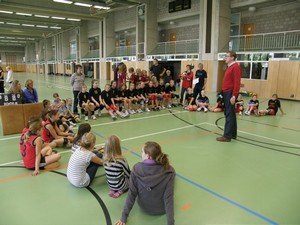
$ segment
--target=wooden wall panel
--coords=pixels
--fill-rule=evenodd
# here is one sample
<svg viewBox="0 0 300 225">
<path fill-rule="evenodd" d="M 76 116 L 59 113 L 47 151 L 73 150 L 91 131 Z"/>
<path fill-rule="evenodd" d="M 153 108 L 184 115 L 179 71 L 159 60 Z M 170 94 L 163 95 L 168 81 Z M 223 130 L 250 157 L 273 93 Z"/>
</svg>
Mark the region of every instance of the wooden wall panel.
<svg viewBox="0 0 300 225">
<path fill-rule="evenodd" d="M 300 66 L 299 64 L 298 76 L 297 74 L 298 78 L 297 83 L 297 88 L 296 92 L 295 99 L 300 100 Z M 300 65 L 300 62 L 299 63 Z"/>
<path fill-rule="evenodd" d="M 56 66 L 57 70 L 57 73 L 61 74 L 65 74 L 65 69 L 64 64 L 57 64 L 57 68 Z"/>
<path fill-rule="evenodd" d="M 12 105 L 8 106 L 0 106 L 0 110 L 1 118 L 3 133 L 5 135 L 21 133 L 24 127 L 23 107 L 23 105 Z"/>
</svg>

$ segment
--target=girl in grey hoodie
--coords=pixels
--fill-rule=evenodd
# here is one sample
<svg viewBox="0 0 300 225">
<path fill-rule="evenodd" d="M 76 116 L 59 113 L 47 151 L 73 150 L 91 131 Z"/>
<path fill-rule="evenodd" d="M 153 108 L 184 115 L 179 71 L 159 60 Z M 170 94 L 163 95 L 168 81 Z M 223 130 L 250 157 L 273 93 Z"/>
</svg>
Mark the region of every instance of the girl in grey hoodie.
<svg viewBox="0 0 300 225">
<path fill-rule="evenodd" d="M 136 197 L 138 203 L 142 210 L 151 215 L 157 215 L 166 213 L 167 217 L 167 225 L 174 225 L 174 186 L 175 170 L 169 163 L 168 156 L 162 152 L 159 144 L 155 142 L 146 142 L 142 150 L 142 156 L 143 162 L 138 163 L 134 166 L 130 176 L 129 191 L 123 211 L 121 219 L 115 223 L 118 225 L 125 225 L 128 216 L 135 202 Z"/>
</svg>

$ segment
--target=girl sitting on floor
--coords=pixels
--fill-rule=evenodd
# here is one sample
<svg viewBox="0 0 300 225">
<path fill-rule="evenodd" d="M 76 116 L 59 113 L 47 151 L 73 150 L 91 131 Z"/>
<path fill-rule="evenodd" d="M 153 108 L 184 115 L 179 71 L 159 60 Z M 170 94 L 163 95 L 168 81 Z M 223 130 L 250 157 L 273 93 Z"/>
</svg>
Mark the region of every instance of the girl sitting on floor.
<svg viewBox="0 0 300 225">
<path fill-rule="evenodd" d="M 104 166 L 106 174 L 107 182 L 110 188 L 109 197 L 117 198 L 121 195 L 128 190 L 130 173 L 130 169 L 127 162 L 126 157 L 122 156 L 121 147 L 120 141 L 118 137 L 113 135 L 106 139 L 104 150 Z"/>
<path fill-rule="evenodd" d="M 52 152 L 52 148 L 48 145 L 47 145 L 43 147 L 43 141 L 41 137 L 40 136 L 42 131 L 42 125 L 40 121 L 39 121 L 32 123 L 29 127 L 28 131 L 24 134 L 24 141 L 20 143 L 20 151 L 23 158 L 23 162 L 25 167 L 29 169 L 35 171 L 31 174 L 34 176 L 38 175 L 40 172 L 40 168 L 44 168 L 45 166 L 53 163 L 58 162 L 61 157 L 60 154 Z"/>
<path fill-rule="evenodd" d="M 81 147 L 74 152 L 71 156 L 68 164 L 67 173 L 67 177 L 71 184 L 77 187 L 86 187 L 90 185 L 94 178 L 98 169 L 99 165 L 102 165 L 103 163 L 102 159 L 98 157 L 92 152 L 94 149 L 96 138 L 95 134 L 89 133 L 85 133 L 82 137 L 80 142 Z"/>
<path fill-rule="evenodd" d="M 138 203 L 142 210 L 151 215 L 158 215 L 166 213 L 167 217 L 167 225 L 174 225 L 174 190 L 175 170 L 169 163 L 168 156 L 162 152 L 159 144 L 155 142 L 146 142 L 142 150 L 142 158 L 143 162 L 140 162 L 134 165 L 130 178 L 128 194 L 121 218 L 115 225 L 125 225 L 130 212 L 135 202 L 136 197 Z"/>
</svg>

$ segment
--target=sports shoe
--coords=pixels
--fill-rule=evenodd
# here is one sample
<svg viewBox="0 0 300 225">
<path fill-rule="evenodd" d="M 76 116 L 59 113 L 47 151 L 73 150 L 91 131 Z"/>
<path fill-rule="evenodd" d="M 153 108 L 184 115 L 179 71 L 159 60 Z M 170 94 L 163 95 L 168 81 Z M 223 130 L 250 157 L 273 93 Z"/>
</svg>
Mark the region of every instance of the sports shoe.
<svg viewBox="0 0 300 225">
<path fill-rule="evenodd" d="M 81 121 L 79 117 L 75 118 L 75 121 L 78 123 Z"/>
<path fill-rule="evenodd" d="M 240 110 L 239 115 L 243 115 L 243 112 L 241 111 Z"/>
<path fill-rule="evenodd" d="M 206 108 L 204 108 L 204 112 L 207 113 L 208 109 Z"/>
<path fill-rule="evenodd" d="M 163 109 L 167 108 L 163 105 L 160 107 Z"/>
<path fill-rule="evenodd" d="M 250 114 L 250 112 L 249 111 L 245 111 L 245 113 L 244 114 L 249 116 Z"/>
<path fill-rule="evenodd" d="M 77 125 L 71 121 L 70 120 L 70 125 L 74 127 Z"/>
<path fill-rule="evenodd" d="M 145 110 L 146 112 L 150 112 L 149 108 L 146 108 Z"/>
<path fill-rule="evenodd" d="M 98 117 L 101 117 L 102 114 L 100 110 L 98 112 Z"/>
<path fill-rule="evenodd" d="M 88 116 L 85 116 L 85 121 L 88 121 Z"/>
<path fill-rule="evenodd" d="M 138 109 L 137 111 L 138 113 L 142 113 L 144 112 L 140 109 Z"/>
<path fill-rule="evenodd" d="M 167 106 L 167 108 L 171 108 L 172 107 L 169 103 Z"/>
<path fill-rule="evenodd" d="M 92 117 L 93 120 L 96 120 L 96 116 L 94 114 Z"/>
<path fill-rule="evenodd" d="M 131 114 L 135 114 L 136 113 L 135 110 L 131 109 L 130 112 Z"/>
<path fill-rule="evenodd" d="M 113 120 L 117 120 L 117 118 L 115 115 L 113 116 L 112 117 Z"/>
<path fill-rule="evenodd" d="M 197 110 L 197 112 L 200 112 L 202 109 L 202 107 L 199 107 Z"/>
</svg>

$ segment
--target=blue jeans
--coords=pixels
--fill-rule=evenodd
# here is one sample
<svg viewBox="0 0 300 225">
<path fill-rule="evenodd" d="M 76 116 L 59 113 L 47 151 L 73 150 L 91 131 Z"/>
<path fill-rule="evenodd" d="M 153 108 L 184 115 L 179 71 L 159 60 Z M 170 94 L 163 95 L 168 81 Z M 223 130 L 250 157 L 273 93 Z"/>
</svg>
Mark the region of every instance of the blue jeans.
<svg viewBox="0 0 300 225">
<path fill-rule="evenodd" d="M 224 130 L 224 134 L 223 136 L 230 139 L 232 138 L 236 138 L 237 136 L 237 122 L 236 118 L 235 105 L 232 105 L 230 101 L 230 99 L 232 96 L 232 91 L 228 91 L 230 92 L 223 92 L 224 106 L 225 124 Z"/>
</svg>

